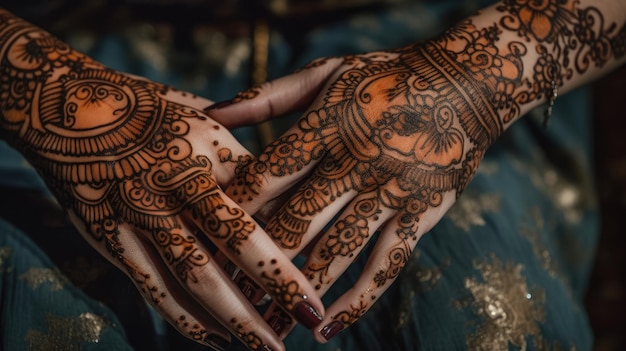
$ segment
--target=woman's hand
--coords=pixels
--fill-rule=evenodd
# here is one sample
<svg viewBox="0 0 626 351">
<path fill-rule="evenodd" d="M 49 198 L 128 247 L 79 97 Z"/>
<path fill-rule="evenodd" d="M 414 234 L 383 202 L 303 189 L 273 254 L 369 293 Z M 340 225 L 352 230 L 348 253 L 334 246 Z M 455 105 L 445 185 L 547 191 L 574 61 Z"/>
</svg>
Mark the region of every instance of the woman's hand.
<svg viewBox="0 0 626 351">
<path fill-rule="evenodd" d="M 324 342 L 359 319 L 387 289 L 406 263 L 419 238 L 437 223 L 470 181 L 488 147 L 523 113 L 556 95 L 557 89 L 573 78 L 578 83 L 598 74 L 600 67 L 615 64 L 611 47 L 621 48 L 622 38 L 614 25 L 605 25 L 599 10 L 593 7 L 575 8 L 573 3 L 541 2 L 551 6 L 550 17 L 535 9 L 534 3 L 504 1 L 453 27 L 435 40 L 412 45 L 393 51 L 318 60 L 294 74 L 252 89 L 237 96 L 234 101 L 217 104 L 207 112 L 229 126 L 259 121 L 295 110 L 306 109 L 304 114 L 293 127 L 266 148 L 257 159 L 239 164 L 236 178 L 225 192 L 247 211 L 268 219 L 265 229 L 290 258 L 301 252 L 308 258 L 302 269 L 320 296 L 336 281 L 369 241 L 376 237 L 376 243 L 356 284 L 326 310 L 326 316 L 314 335 L 318 341 Z M 271 308 L 265 317 L 284 338 L 289 328 L 288 322 Z M 276 197 L 286 192 L 294 195 Z"/>
<path fill-rule="evenodd" d="M 268 293 L 285 311 L 311 328 L 320 323 L 323 306 L 307 280 L 246 212 L 222 192 L 222 188 L 232 181 L 236 163 L 250 159 L 249 154 L 226 129 L 201 112 L 210 102 L 150 81 L 113 71 L 77 52 L 48 34 L 6 12 L 0 11 L 0 125 L 7 140 L 25 155 L 40 173 L 86 239 L 111 261 L 126 272 L 148 301 L 174 326 L 188 337 L 218 349 L 224 349 L 229 343 L 229 330 L 252 349 L 283 350 L 283 344 L 213 258 L 215 252 L 222 252 Z"/>
<path fill-rule="evenodd" d="M 327 309 L 325 336 L 353 323 L 366 312 L 397 276 L 407 261 L 419 238 L 436 224 L 470 180 L 489 145 L 504 129 L 503 122 L 479 82 L 452 60 L 440 42 L 408 47 L 392 52 L 379 52 L 356 56 L 318 61 L 296 74 L 300 81 L 312 81 L 304 75 L 315 76 L 325 87 L 295 126 L 269 145 L 257 159 L 240 164 L 235 181 L 225 192 L 250 213 L 267 213 L 260 205 L 296 185 L 298 191 L 270 216 L 265 230 L 291 258 L 308 246 L 313 246 L 302 270 L 321 295 L 335 282 L 377 232 L 381 232 L 367 264 L 355 286 Z M 269 91 L 261 88 L 257 97 L 232 109 L 240 109 L 269 96 Z M 513 58 L 491 57 L 514 67 Z M 265 89 L 274 89 L 290 82 L 279 81 Z"/>
</svg>

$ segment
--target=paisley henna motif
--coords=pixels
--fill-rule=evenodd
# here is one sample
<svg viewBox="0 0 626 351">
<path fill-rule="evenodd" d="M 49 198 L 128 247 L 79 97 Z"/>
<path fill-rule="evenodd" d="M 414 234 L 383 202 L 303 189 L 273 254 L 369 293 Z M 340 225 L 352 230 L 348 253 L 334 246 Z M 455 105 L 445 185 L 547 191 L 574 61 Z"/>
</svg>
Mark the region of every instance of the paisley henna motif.
<svg viewBox="0 0 626 351">
<path fill-rule="evenodd" d="M 72 211 L 84 224 L 89 235 L 104 246 L 124 267 L 147 299 L 157 305 L 170 296 L 158 288 L 154 278 L 132 263 L 121 240 L 122 226 L 137 229 L 146 235 L 180 282 L 187 285 L 200 282 L 196 272 L 210 261 L 211 257 L 185 226 L 181 219 L 189 217 L 202 231 L 234 253 L 239 254 L 239 246 L 255 230 L 255 224 L 241 209 L 230 206 L 224 199 L 212 173 L 212 164 L 208 157 L 195 154 L 188 137 L 191 121 L 207 119 L 202 112 L 167 99 L 168 88 L 153 82 L 135 79 L 108 69 L 74 50 L 54 37 L 6 12 L 0 12 L 0 124 L 7 135 L 7 139 L 34 164 L 64 207 Z M 193 339 L 204 339 L 207 332 L 198 325 L 179 324 Z"/>
<path fill-rule="evenodd" d="M 396 214 L 385 227 L 395 229 L 395 244 L 385 254 L 387 265 L 374 274 L 371 287 L 383 287 L 395 279 L 409 258 L 416 241 L 421 217 L 427 210 L 440 207 L 446 194 L 459 195 L 471 179 L 486 150 L 520 114 L 524 105 L 540 101 L 571 79 L 624 54 L 625 26 L 618 31 L 616 24 L 606 24 L 600 11 L 594 7 L 581 8 L 575 0 L 503 0 L 491 12 L 502 15 L 486 27 L 479 28 L 471 18 L 453 27 L 434 40 L 412 45 L 393 51 L 345 57 L 337 70 L 338 78 L 330 82 L 321 102 L 313 105 L 291 130 L 273 143 L 254 161 L 240 164 L 233 194 L 238 202 L 250 201 L 241 194 L 250 191 L 261 194 L 268 175 L 279 177 L 294 175 L 314 163 L 313 171 L 295 194 L 268 223 L 266 229 L 278 244 L 289 250 L 300 250 L 314 218 L 348 192 L 360 195 L 341 210 L 342 214 L 316 246 L 313 262 L 302 268 L 318 290 L 335 281 L 329 269 L 337 257 L 353 258 L 379 227 L 381 212 Z M 357 319 L 371 302 L 367 301 L 359 308 L 344 312 L 340 320 L 347 325 Z M 304 68 L 313 69 L 327 62 L 321 59 Z M 518 39 L 504 41 L 499 37 L 512 35 Z"/>
</svg>

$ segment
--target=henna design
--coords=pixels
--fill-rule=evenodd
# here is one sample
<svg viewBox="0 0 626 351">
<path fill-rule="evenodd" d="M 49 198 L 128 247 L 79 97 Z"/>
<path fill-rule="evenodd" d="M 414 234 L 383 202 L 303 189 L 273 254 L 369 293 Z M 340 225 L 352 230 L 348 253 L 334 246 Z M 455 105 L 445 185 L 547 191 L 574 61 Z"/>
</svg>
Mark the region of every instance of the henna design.
<svg viewBox="0 0 626 351">
<path fill-rule="evenodd" d="M 284 307 L 288 311 L 293 311 L 294 305 L 305 298 L 301 288 L 297 282 L 292 280 L 285 280 L 280 278 L 282 272 L 280 268 L 271 268 L 276 267 L 277 261 L 273 258 L 270 262 L 270 271 L 262 271 L 261 276 L 265 282 L 266 292 L 271 295 L 276 303 Z M 265 265 L 265 261 L 260 261 L 258 264 L 259 268 Z"/>
<path fill-rule="evenodd" d="M 238 254 L 240 245 L 254 230 L 256 224 L 241 211 L 226 204 L 212 174 L 212 162 L 206 157 L 195 154 L 187 137 L 191 120 L 206 120 L 205 116 L 199 111 L 166 99 L 165 95 L 170 89 L 159 84 L 126 76 L 108 69 L 41 30 L 4 11 L 0 11 L 0 124 L 7 133 L 9 141 L 37 166 L 51 189 L 63 205 L 76 213 L 94 239 L 104 243 L 110 253 L 122 262 L 145 295 L 156 303 L 165 296 L 154 290 L 148 282 L 150 278 L 124 258 L 124 248 L 118 239 L 120 224 L 125 223 L 147 232 L 164 259 L 183 283 L 198 282 L 193 270 L 207 264 L 210 258 L 193 236 L 184 233 L 179 219 L 184 211 L 190 211 L 205 233 L 215 239 L 223 241 L 230 250 Z"/>
<path fill-rule="evenodd" d="M 191 339 L 197 341 L 201 341 L 210 345 L 215 342 L 211 340 L 211 336 L 205 328 L 203 328 L 197 323 L 190 324 L 185 315 L 181 315 L 175 322 L 177 326 L 178 326 L 180 330 L 186 330 Z"/>
<path fill-rule="evenodd" d="M 348 191 L 367 195 L 367 208 L 376 209 L 371 213 L 362 213 L 362 200 L 350 205 L 317 247 L 316 262 L 303 268 L 310 279 L 318 281 L 317 288 L 332 281 L 327 272 L 336 255 L 352 257 L 367 240 L 378 212 L 384 209 L 397 213 L 395 225 L 398 242 L 386 255 L 388 264 L 375 275 L 375 285 L 382 287 L 395 278 L 408 259 L 415 242 L 420 216 L 429 209 L 439 207 L 446 193 L 455 193 L 458 197 L 472 177 L 487 148 L 521 113 L 523 106 L 543 99 L 576 75 L 584 74 L 593 66 L 600 66 L 625 53 L 626 27 L 605 23 L 601 12 L 593 6 L 581 8 L 575 0 L 503 0 L 495 9 L 503 15 L 498 22 L 479 29 L 471 18 L 451 28 L 435 40 L 408 46 L 395 51 L 344 57 L 339 78 L 332 82 L 321 103 L 299 120 L 297 132 L 285 135 L 272 143 L 255 162 L 238 164 L 234 195 L 238 202 L 250 201 L 241 188 L 257 193 L 263 191 L 266 173 L 276 177 L 293 175 L 313 163 L 318 163 L 309 178 L 298 191 L 268 223 L 265 230 L 285 249 L 299 249 L 314 217 Z M 519 39 L 502 43 L 500 36 L 515 33 Z M 522 60 L 531 53 L 539 58 L 530 66 Z M 311 63 L 310 68 L 327 62 L 323 59 Z"/>
<path fill-rule="evenodd" d="M 399 245 L 395 247 L 389 252 L 388 259 L 388 267 L 384 270 L 379 270 L 374 277 L 374 282 L 378 288 L 379 287 L 383 286 L 389 281 L 393 281 L 400 273 L 402 269 L 408 261 L 410 255 L 412 251 L 408 244 L 406 240 L 401 242 L 402 247 Z"/>
<path fill-rule="evenodd" d="M 229 102 L 231 103 L 235 103 L 240 102 L 246 100 L 250 100 L 254 98 L 259 95 L 261 91 L 261 87 L 260 86 L 256 86 L 241 92 L 237 93 L 235 97 Z"/>
<path fill-rule="evenodd" d="M 324 281 L 324 277 L 328 277 L 328 271 L 336 256 L 339 255 L 352 258 L 358 250 L 370 236 L 369 220 L 377 221 L 381 211 L 379 207 L 380 203 L 376 198 L 365 198 L 357 202 L 354 208 L 356 214 L 350 214 L 346 218 L 338 220 L 335 225 L 336 233 L 328 235 L 328 239 L 324 242 L 324 247 L 320 249 L 319 256 L 323 261 L 320 263 L 313 263 L 304 267 L 304 272 L 312 281 L 317 275 L 318 283 L 313 287 L 317 290 L 321 289 L 322 284 L 326 284 L 331 282 L 331 280 Z"/>
<path fill-rule="evenodd" d="M 321 58 L 319 58 L 314 60 L 295 70 L 294 73 L 298 73 L 305 70 L 322 66 L 326 64 L 327 63 L 329 58 L 325 57 Z"/>
<path fill-rule="evenodd" d="M 331 319 L 343 322 L 344 328 L 352 324 L 361 318 L 367 311 L 369 307 L 368 304 L 360 300 L 358 306 L 349 305 L 350 309 L 342 311 L 336 315 Z"/>
<path fill-rule="evenodd" d="M 262 340 L 257 334 L 252 331 L 246 331 L 243 324 L 239 322 L 236 318 L 232 318 L 230 322 L 233 327 L 238 338 L 251 350 L 258 350 L 267 349 Z"/>
</svg>

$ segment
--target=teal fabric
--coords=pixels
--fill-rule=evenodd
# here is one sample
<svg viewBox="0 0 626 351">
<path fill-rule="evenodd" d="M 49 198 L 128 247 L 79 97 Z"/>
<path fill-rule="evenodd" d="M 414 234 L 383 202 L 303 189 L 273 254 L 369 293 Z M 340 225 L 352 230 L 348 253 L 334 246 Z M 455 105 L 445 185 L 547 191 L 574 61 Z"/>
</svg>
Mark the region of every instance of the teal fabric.
<svg viewBox="0 0 626 351">
<path fill-rule="evenodd" d="M 588 90 L 581 89 L 557 99 L 549 129 L 541 128 L 542 109 L 538 109 L 512 126 L 488 152 L 474 179 L 444 219 L 421 240 L 413 257 L 394 285 L 362 320 L 325 345 L 313 343 L 308 330 L 299 327 L 285 340 L 288 350 L 534 350 L 591 350 L 593 338 L 582 300 L 586 289 L 598 232 L 598 211 L 593 186 L 590 96 Z M 97 342 L 69 343 L 76 349 L 127 350 L 134 335 L 133 348 L 149 350 L 147 340 L 180 338 L 165 322 L 155 316 L 149 320 L 150 328 L 129 332 L 126 340 L 119 323 L 129 330 L 128 310 L 112 303 L 114 314 L 65 281 L 62 291 L 52 291 L 53 284 L 48 282 L 33 290 L 19 275 L 31 268 L 44 267 L 53 271 L 54 267 L 25 235 L 0 221 L 0 247 L 11 247 L 11 256 L 0 259 L 3 342 L 6 350 L 28 350 L 29 330 L 44 333 L 51 330 L 46 321 L 51 316 L 72 318 L 87 313 L 108 321 Z M 404 5 L 381 11 L 362 13 L 301 34 L 297 49 L 284 33 L 276 32 L 271 36 L 269 78 L 279 77 L 316 58 L 398 47 L 414 41 L 431 37 L 457 19 L 485 5 L 491 1 L 441 1 Z M 215 73 L 202 85 L 192 85 L 174 69 L 163 71 L 130 55 L 128 39 L 117 33 L 102 38 L 89 52 L 96 59 L 114 68 L 142 75 L 217 100 L 227 99 L 247 87 L 244 62 L 236 74 Z M 0 185 L 45 191 L 35 174 L 20 157 L 0 148 Z M 326 303 L 332 301 L 355 282 L 368 256 L 364 253 L 325 298 Z M 253 152 L 259 152 L 259 144 L 251 127 L 235 131 L 236 136 Z M 119 300 L 128 299 L 129 284 L 110 285 L 112 295 Z M 295 115 L 273 124 L 277 132 L 284 129 L 299 116 Z M 202 348 L 190 342 L 178 341 L 189 350 Z M 52 244 L 42 244 L 44 250 L 52 252 L 60 250 Z M 232 350 L 244 350 L 242 345 L 234 344 Z"/>
<path fill-rule="evenodd" d="M 31 350 L 35 351 L 54 350 L 131 350 L 124 331 L 116 316 L 110 309 L 86 296 L 81 290 L 72 285 L 69 281 L 50 260 L 44 252 L 23 233 L 4 220 L 0 219 L 0 286 L 1 350 Z"/>
<path fill-rule="evenodd" d="M 309 331 L 299 328 L 287 339 L 287 349 L 304 350 L 557 350 L 565 349 L 591 350 L 593 338 L 583 303 L 598 230 L 598 215 L 591 186 L 589 120 L 583 117 L 588 113 L 589 94 L 581 89 L 560 100 L 549 129 L 544 131 L 532 116 L 514 126 L 488 153 L 475 178 L 458 201 L 438 225 L 419 242 L 417 252 L 393 286 L 363 319 L 339 335 L 328 344 L 302 347 L 302 341 L 308 338 Z M 350 271 L 341 283 L 345 288 L 355 282 L 367 255 L 362 255 L 359 264 Z M 338 289 L 326 300 L 333 300 L 342 292 Z"/>
</svg>

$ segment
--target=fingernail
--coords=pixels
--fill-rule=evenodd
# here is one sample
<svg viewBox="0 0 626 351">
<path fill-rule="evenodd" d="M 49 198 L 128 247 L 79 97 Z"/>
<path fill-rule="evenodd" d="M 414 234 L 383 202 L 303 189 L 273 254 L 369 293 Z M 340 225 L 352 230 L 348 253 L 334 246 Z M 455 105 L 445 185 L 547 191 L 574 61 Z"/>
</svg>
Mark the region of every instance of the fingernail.
<svg viewBox="0 0 626 351">
<path fill-rule="evenodd" d="M 227 340 L 218 335 L 209 335 L 205 340 L 209 347 L 210 347 L 217 351 L 224 351 L 230 346 L 230 342 Z"/>
<path fill-rule="evenodd" d="M 224 266 L 224 271 L 230 276 L 231 280 L 235 280 L 235 279 L 240 271 L 239 267 L 236 266 L 233 262 L 229 260 Z"/>
<path fill-rule="evenodd" d="M 295 306 L 293 312 L 296 319 L 307 328 L 311 329 L 319 325 L 322 320 L 321 314 L 306 301 L 299 301 Z"/>
<path fill-rule="evenodd" d="M 274 351 L 271 347 L 267 345 L 263 345 L 262 347 L 264 351 Z"/>
<path fill-rule="evenodd" d="M 280 336 L 282 332 L 285 328 L 287 321 L 283 318 L 282 318 L 277 314 L 273 314 L 268 321 L 268 325 L 272 328 L 276 335 Z"/>
<path fill-rule="evenodd" d="M 320 333 L 327 341 L 331 339 L 342 330 L 343 330 L 344 327 L 342 322 L 337 320 L 335 320 L 324 326 L 320 332 Z"/>
<path fill-rule="evenodd" d="M 268 324 L 279 337 L 285 329 L 293 324 L 293 319 L 285 312 L 280 308 L 274 305 L 269 308 L 272 309 L 273 307 L 273 310 L 270 317 L 267 321 Z"/>
<path fill-rule="evenodd" d="M 244 295 L 250 303 L 255 304 L 262 299 L 265 293 L 258 284 L 251 279 L 242 271 L 238 271 L 236 276 L 234 280 L 236 284 L 240 290 Z"/>
<path fill-rule="evenodd" d="M 241 289 L 242 292 L 248 301 L 251 300 L 254 295 L 255 291 L 253 287 L 249 284 L 245 284 Z"/>
<path fill-rule="evenodd" d="M 212 105 L 204 109 L 205 112 L 211 111 L 219 109 L 224 108 L 233 104 L 233 100 L 232 99 L 230 100 L 226 100 L 215 103 Z"/>
</svg>

